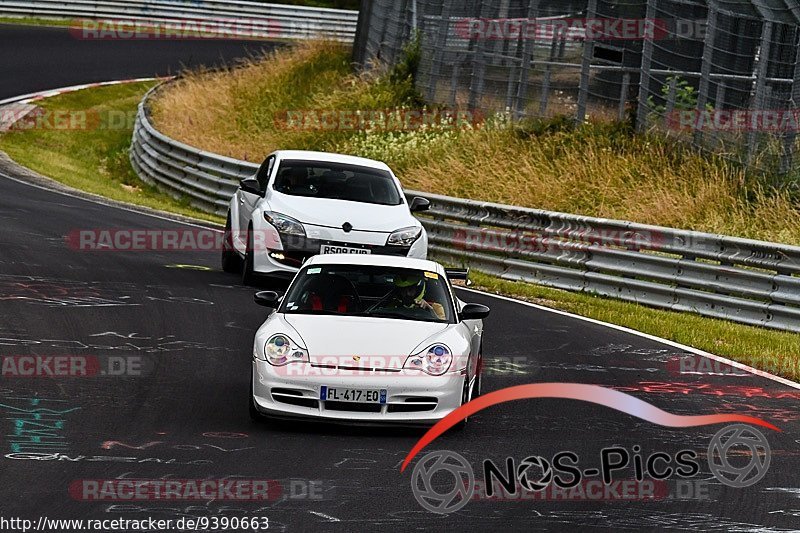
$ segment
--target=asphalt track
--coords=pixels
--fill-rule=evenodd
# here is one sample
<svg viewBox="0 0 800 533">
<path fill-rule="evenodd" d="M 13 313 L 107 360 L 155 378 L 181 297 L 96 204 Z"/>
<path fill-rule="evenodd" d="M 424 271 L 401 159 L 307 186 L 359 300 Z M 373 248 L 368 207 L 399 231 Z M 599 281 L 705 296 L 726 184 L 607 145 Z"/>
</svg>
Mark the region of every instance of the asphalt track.
<svg viewBox="0 0 800 533">
<path fill-rule="evenodd" d="M 734 489 L 713 480 L 707 465 L 696 479 L 706 480 L 707 498 L 668 497 L 654 501 L 624 500 L 474 501 L 452 515 L 432 515 L 417 504 L 410 489 L 410 470 L 400 474 L 399 464 L 422 433 L 411 430 L 330 427 L 307 424 L 254 424 L 248 418 L 247 401 L 252 335 L 266 313 L 252 303 L 252 290 L 219 270 L 216 252 L 87 252 L 70 249 L 64 237 L 75 229 L 173 229 L 181 224 L 56 193 L 0 176 L 0 356 L 57 355 L 142 357 L 143 377 L 27 378 L 4 376 L 0 382 L 0 511 L 2 517 L 94 518 L 269 517 L 271 531 L 349 531 L 644 530 L 786 531 L 800 529 L 798 390 L 754 375 L 682 374 L 675 360 L 687 352 L 636 335 L 484 295 L 462 294 L 462 298 L 492 306 L 485 333 L 485 392 L 530 382 L 581 382 L 619 388 L 674 414 L 742 413 L 765 418 L 783 429 L 781 433 L 763 430 L 772 448 L 772 462 L 765 479 L 750 488 Z M 477 467 L 488 457 L 501 465 L 506 457 L 550 456 L 561 450 L 575 450 L 584 466 L 597 466 L 602 447 L 640 445 L 645 452 L 694 449 L 703 457 L 711 437 L 721 426 L 669 429 L 593 404 L 545 399 L 520 401 L 491 408 L 471 419 L 466 432 L 448 432 L 429 449 L 455 450 Z M 72 42 L 64 30 L 2 27 L 0 33 L 3 71 L 16 73 L 0 81 L 0 97 L 83 82 L 166 73 L 180 64 L 236 57 L 237 47 L 229 43 L 102 43 L 92 50 L 97 60 L 87 61 L 83 42 Z M 223 478 L 278 479 L 282 496 L 270 502 L 87 502 L 70 495 L 69 486 L 79 479 L 215 479 Z M 319 494 L 303 498 L 300 487 L 312 481 Z M 678 490 L 674 480 L 668 480 L 670 492 Z"/>
</svg>

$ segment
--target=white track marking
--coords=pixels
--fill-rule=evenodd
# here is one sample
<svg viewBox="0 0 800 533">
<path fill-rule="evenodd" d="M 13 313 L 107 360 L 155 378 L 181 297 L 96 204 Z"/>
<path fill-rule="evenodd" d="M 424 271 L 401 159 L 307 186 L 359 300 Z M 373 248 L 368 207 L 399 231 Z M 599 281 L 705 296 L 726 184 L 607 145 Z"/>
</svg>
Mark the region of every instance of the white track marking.
<svg viewBox="0 0 800 533">
<path fill-rule="evenodd" d="M 319 512 L 315 511 L 310 511 L 309 509 L 308 513 L 324 518 L 331 522 L 340 522 L 341 520 L 335 517 Z"/>
<path fill-rule="evenodd" d="M 729 365 L 733 367 L 796 389 L 800 389 L 800 384 L 792 381 L 729 359 L 695 348 L 619 325 L 613 324 L 536 304 L 530 302 L 518 300 L 508 297 L 462 287 L 458 287 L 458 289 L 496 298 L 541 310 L 584 321 L 640 337 L 676 348 Z"/>
</svg>

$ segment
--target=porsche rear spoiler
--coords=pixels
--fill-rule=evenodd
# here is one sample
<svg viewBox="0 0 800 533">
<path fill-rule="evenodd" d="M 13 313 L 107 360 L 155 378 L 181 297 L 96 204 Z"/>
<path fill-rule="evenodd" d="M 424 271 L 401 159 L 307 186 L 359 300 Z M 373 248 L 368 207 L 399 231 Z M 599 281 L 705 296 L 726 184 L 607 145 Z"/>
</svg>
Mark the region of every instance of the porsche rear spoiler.
<svg viewBox="0 0 800 533">
<path fill-rule="evenodd" d="M 467 286 L 472 284 L 469 278 L 469 268 L 445 268 L 445 272 L 448 278 L 451 282 L 455 280 L 460 280 L 464 281 Z"/>
</svg>

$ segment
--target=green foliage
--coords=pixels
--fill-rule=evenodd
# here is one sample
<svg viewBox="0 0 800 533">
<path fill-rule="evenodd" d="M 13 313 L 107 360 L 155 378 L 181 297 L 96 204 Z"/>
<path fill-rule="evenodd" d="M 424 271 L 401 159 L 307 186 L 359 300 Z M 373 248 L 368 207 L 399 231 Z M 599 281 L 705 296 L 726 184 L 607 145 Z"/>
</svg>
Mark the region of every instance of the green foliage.
<svg viewBox="0 0 800 533">
<path fill-rule="evenodd" d="M 675 82 L 675 94 L 674 111 L 684 111 L 696 109 L 698 101 L 698 92 L 688 81 L 676 75 L 667 77 L 666 82 L 661 88 L 661 94 L 666 101 L 670 99 L 671 85 Z M 663 115 L 666 111 L 666 105 L 656 105 L 655 100 L 651 94 L 648 98 L 648 106 L 659 115 Z M 710 112 L 714 110 L 713 104 L 705 103 L 705 109 Z"/>
</svg>

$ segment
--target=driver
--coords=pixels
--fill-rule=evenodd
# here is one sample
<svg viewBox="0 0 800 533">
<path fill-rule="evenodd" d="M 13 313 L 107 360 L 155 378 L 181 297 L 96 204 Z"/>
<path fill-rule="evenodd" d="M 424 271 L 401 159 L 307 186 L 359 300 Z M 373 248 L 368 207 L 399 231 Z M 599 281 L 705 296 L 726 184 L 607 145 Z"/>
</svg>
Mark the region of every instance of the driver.
<svg viewBox="0 0 800 533">
<path fill-rule="evenodd" d="M 280 184 L 277 188 L 279 191 L 288 194 L 295 194 L 303 191 L 307 186 L 307 181 L 308 177 L 306 168 L 295 166 L 287 168 L 281 175 L 281 179 Z"/>
<path fill-rule="evenodd" d="M 424 299 L 426 288 L 425 280 L 421 276 L 414 274 L 398 274 L 394 280 L 395 289 L 393 297 L 388 303 L 389 307 L 412 309 L 417 308 L 427 310 L 436 316 L 439 320 L 445 320 L 446 316 L 444 308 L 440 303 L 434 302 L 429 302 Z"/>
</svg>

